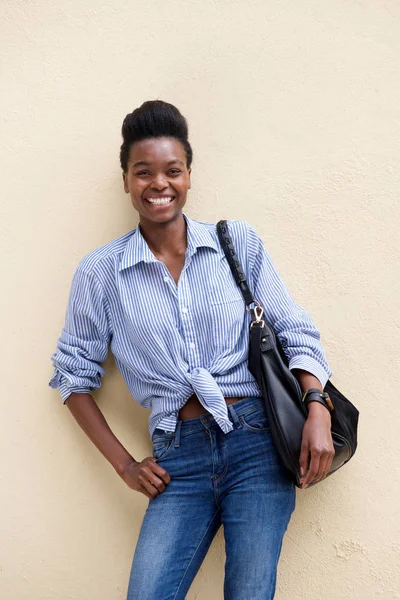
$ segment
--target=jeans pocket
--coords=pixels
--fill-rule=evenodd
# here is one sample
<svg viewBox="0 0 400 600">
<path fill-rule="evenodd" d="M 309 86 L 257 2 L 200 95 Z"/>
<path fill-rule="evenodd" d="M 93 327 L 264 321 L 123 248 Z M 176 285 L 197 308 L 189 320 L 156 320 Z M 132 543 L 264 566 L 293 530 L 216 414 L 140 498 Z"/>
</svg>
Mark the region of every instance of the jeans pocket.
<svg viewBox="0 0 400 600">
<path fill-rule="evenodd" d="M 165 457 L 169 453 L 173 446 L 175 436 L 172 434 L 168 434 L 162 435 L 158 434 L 153 437 L 152 442 L 152 452 L 153 456 L 157 459 L 161 459 Z"/>
<path fill-rule="evenodd" d="M 270 431 L 269 425 L 267 417 L 265 413 L 262 409 L 258 409 L 254 411 L 245 415 L 239 415 L 239 419 L 243 427 L 248 431 L 257 432 Z"/>
</svg>

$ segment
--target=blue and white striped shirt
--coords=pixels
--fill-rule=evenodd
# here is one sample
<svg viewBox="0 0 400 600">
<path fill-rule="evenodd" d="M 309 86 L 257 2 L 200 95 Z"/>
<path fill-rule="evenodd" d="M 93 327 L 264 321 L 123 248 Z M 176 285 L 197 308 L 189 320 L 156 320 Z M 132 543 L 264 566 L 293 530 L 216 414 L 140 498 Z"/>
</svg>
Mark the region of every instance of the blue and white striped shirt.
<svg viewBox="0 0 400 600">
<path fill-rule="evenodd" d="M 225 434 L 233 429 L 223 397 L 260 396 L 259 387 L 248 369 L 249 315 L 218 240 L 215 224 L 194 221 L 184 215 L 187 226 L 187 247 L 184 266 L 177 285 L 163 262 L 154 256 L 142 235 L 139 227 L 90 253 L 80 262 L 73 279 L 64 327 L 52 358 L 55 370 L 49 386 L 59 389 L 64 403 L 72 392 L 87 393 L 100 387 L 104 369 L 102 365 L 110 347 L 118 367 L 132 395 L 139 404 L 150 409 L 149 430 L 151 436 L 156 427 L 171 431 L 175 429 L 178 411 L 194 392 L 206 410 L 210 412 Z M 320 341 L 320 334 L 309 314 L 294 301 L 279 276 L 259 236 L 247 222 L 230 220 L 227 225 L 254 296 L 264 308 L 266 318 L 274 328 L 289 359 L 289 368 L 300 368 L 314 374 L 324 386 L 331 374 Z"/>
</svg>

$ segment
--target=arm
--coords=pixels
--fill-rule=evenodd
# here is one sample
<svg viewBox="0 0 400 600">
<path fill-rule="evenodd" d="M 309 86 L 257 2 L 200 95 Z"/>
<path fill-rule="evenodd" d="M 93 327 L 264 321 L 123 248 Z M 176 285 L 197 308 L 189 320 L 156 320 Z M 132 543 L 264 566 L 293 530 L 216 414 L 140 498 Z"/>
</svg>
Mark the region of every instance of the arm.
<svg viewBox="0 0 400 600">
<path fill-rule="evenodd" d="M 68 408 L 82 429 L 129 487 L 144 494 L 147 498 L 152 498 L 164 491 L 170 480 L 168 473 L 156 463 L 154 457 L 148 457 L 139 462 L 132 457 L 112 432 L 104 416 L 90 394 L 84 393 L 72 393 L 65 402 Z"/>
<path fill-rule="evenodd" d="M 49 386 L 59 388 L 63 402 L 67 405 L 79 425 L 130 488 L 141 492 L 150 498 L 165 490 L 165 484 L 169 482 L 169 477 L 165 470 L 158 466 L 153 457 L 149 457 L 140 462 L 135 461 L 114 435 L 90 393 L 92 389 L 99 388 L 104 371 L 102 364 L 106 359 L 111 336 L 108 323 L 106 298 L 103 289 L 93 274 L 87 273 L 79 267 L 74 276 L 68 304 L 65 326 L 57 344 L 57 350 L 52 357 L 55 370 Z"/>
<path fill-rule="evenodd" d="M 250 281 L 254 296 L 263 306 L 266 320 L 272 325 L 289 362 L 289 369 L 295 371 L 295 375 L 299 370 L 308 372 L 319 380 L 318 386 L 324 387 L 332 373 L 326 359 L 324 350 L 320 340 L 320 333 L 308 312 L 295 301 L 279 274 L 261 239 L 252 227 L 248 225 L 248 242 L 250 265 Z"/>
<path fill-rule="evenodd" d="M 86 434 L 98 449 L 114 468 L 121 477 L 130 462 L 136 462 L 115 436 L 111 430 L 103 414 L 90 394 L 86 393 L 72 393 L 67 400 L 66 404 L 77 422 Z"/>
<path fill-rule="evenodd" d="M 267 321 L 273 326 L 289 361 L 289 367 L 298 379 L 303 392 L 311 388 L 317 388 L 322 391 L 331 374 L 320 339 L 320 334 L 309 313 L 295 302 L 279 275 L 261 240 L 253 229 L 249 226 L 249 242 L 250 256 L 253 250 L 252 283 L 255 297 L 264 308 Z M 323 479 L 329 471 L 334 454 L 331 432 L 331 419 L 329 411 L 317 402 L 311 402 L 307 419 L 303 431 L 300 465 L 302 476 L 301 485 L 304 489 L 309 483 Z"/>
<path fill-rule="evenodd" d="M 313 481 L 319 481 L 325 478 L 330 469 L 334 454 L 334 450 L 331 433 L 331 417 L 330 413 L 324 406 L 317 402 L 310 402 L 308 416 L 303 431 L 300 459 L 300 468 L 302 477 L 301 482 L 303 490 Z M 317 388 L 323 390 L 321 383 L 316 377 L 306 371 L 298 370 L 292 371 L 298 379 L 303 392 L 312 388 Z"/>
<path fill-rule="evenodd" d="M 88 437 L 113 467 L 129 487 L 143 494 L 149 498 L 153 498 L 165 490 L 165 486 L 169 484 L 170 478 L 166 470 L 156 464 L 154 456 L 149 456 L 140 462 L 134 459 L 115 436 L 111 430 L 103 414 L 90 394 L 81 394 L 73 392 L 66 400 L 66 404 L 76 420 Z"/>
</svg>

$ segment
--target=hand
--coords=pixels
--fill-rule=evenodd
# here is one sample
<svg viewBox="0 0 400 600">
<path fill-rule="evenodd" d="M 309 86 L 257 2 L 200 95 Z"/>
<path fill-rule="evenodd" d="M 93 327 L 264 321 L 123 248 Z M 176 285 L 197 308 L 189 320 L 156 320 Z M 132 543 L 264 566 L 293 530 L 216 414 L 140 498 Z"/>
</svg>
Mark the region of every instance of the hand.
<svg viewBox="0 0 400 600">
<path fill-rule="evenodd" d="M 154 498 L 159 494 L 165 491 L 166 487 L 170 481 L 170 477 L 167 471 L 158 465 L 155 458 L 153 456 L 144 458 L 140 463 L 132 458 L 127 464 L 120 474 L 121 477 L 129 487 L 144 494 L 148 498 Z"/>
<path fill-rule="evenodd" d="M 334 449 L 331 432 L 331 419 L 329 411 L 322 405 L 317 402 L 309 402 L 309 414 L 303 429 L 302 441 L 300 459 L 301 480 L 300 481 L 302 489 L 305 489 L 310 483 L 319 481 L 325 478 L 328 473 L 331 466 L 334 455 Z"/>
</svg>

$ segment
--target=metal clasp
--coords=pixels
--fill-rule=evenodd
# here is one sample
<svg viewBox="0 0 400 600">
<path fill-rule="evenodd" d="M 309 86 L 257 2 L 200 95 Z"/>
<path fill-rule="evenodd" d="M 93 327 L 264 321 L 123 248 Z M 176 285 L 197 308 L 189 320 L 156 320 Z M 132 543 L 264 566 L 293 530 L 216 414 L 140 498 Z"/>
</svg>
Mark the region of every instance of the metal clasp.
<svg viewBox="0 0 400 600">
<path fill-rule="evenodd" d="M 264 320 L 262 320 L 263 313 L 264 311 L 260 304 L 259 304 L 255 306 L 253 310 L 254 310 L 255 320 L 251 322 L 250 328 L 251 327 L 256 324 L 262 326 L 260 327 L 264 327 Z"/>
</svg>

